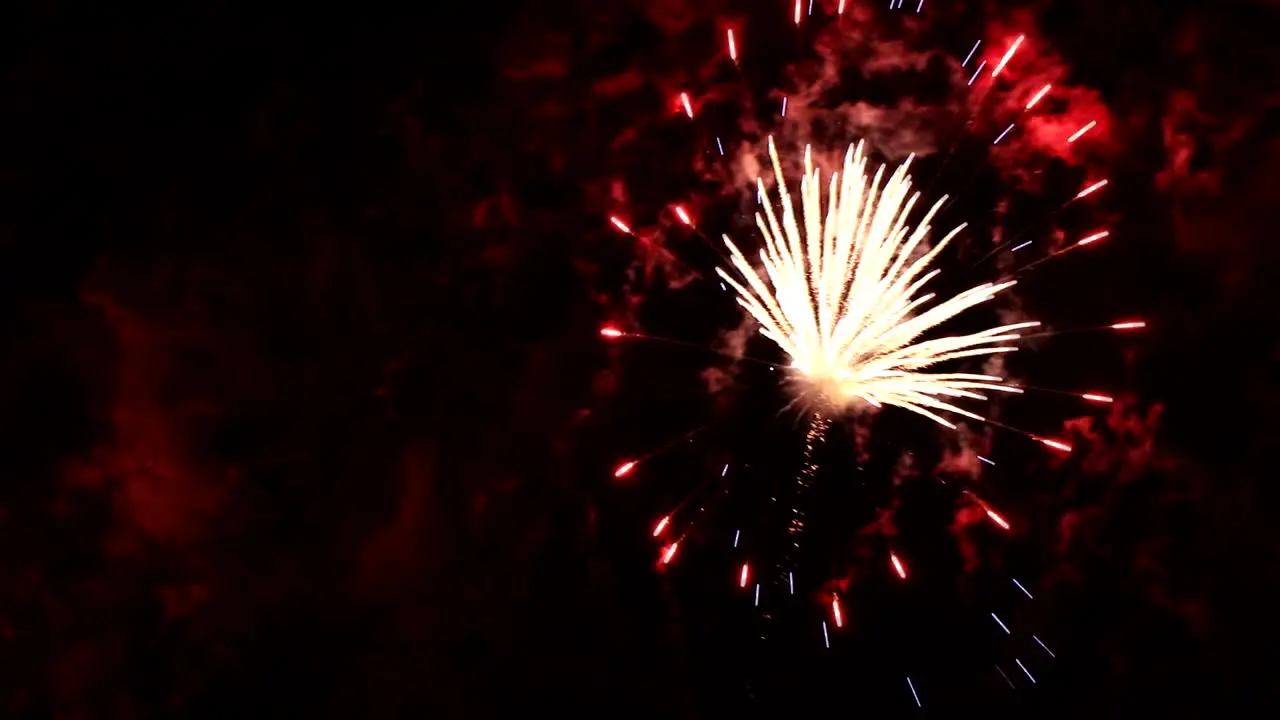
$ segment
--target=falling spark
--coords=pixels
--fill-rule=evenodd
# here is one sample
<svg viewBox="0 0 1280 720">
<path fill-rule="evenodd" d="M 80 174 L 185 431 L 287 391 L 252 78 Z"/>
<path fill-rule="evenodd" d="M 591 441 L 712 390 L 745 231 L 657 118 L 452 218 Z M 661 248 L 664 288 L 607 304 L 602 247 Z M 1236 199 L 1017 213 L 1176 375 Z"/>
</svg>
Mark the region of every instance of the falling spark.
<svg viewBox="0 0 1280 720">
<path fill-rule="evenodd" d="M 891 563 L 896 573 L 901 579 L 905 580 L 907 576 L 906 570 L 904 565 L 900 559 L 896 554 L 891 552 L 890 557 Z"/>
<path fill-rule="evenodd" d="M 796 0 L 794 8 L 794 21 L 797 26 L 801 23 L 801 11 L 802 7 L 801 0 Z"/>
<path fill-rule="evenodd" d="M 920 13 L 923 7 L 924 1 L 925 0 L 920 0 L 920 1 L 917 6 L 916 13 Z"/>
<path fill-rule="evenodd" d="M 981 61 L 974 73 L 968 81 L 967 85 L 971 86 L 980 74 L 985 67 L 987 61 L 983 60 L 985 61 Z"/>
<path fill-rule="evenodd" d="M 652 532 L 653 537 L 657 537 L 661 535 L 669 524 L 670 518 L 669 516 L 663 516 L 656 524 Z"/>
<path fill-rule="evenodd" d="M 749 565 L 744 563 L 741 568 L 740 575 L 740 588 L 746 588 L 749 572 Z"/>
<path fill-rule="evenodd" d="M 993 77 L 997 77 L 1025 39 L 1025 35 L 1019 35 L 1006 52 L 992 72 Z"/>
<path fill-rule="evenodd" d="M 1109 404 L 1114 402 L 1114 398 L 1100 394 L 1088 393 L 1084 393 L 1080 397 L 1086 400 L 1102 403 Z"/>
<path fill-rule="evenodd" d="M 692 221 L 690 217 L 682 206 L 678 205 L 674 207 L 675 214 L 677 215 L 681 222 L 688 226 L 692 227 L 693 225 Z"/>
<path fill-rule="evenodd" d="M 995 463 L 987 458 L 979 455 L 980 456 L 976 456 L 978 460 L 992 466 L 995 466 Z"/>
<path fill-rule="evenodd" d="M 691 119 L 695 116 L 691 105 L 690 99 L 687 92 L 682 92 L 680 95 L 681 104 L 687 116 Z"/>
<path fill-rule="evenodd" d="M 1036 684 L 1036 680 L 1019 659 L 1015 658 L 1015 661 L 1031 681 L 1034 684 Z"/>
<path fill-rule="evenodd" d="M 1083 238 L 1076 243 L 1076 246 L 1082 246 L 1087 245 L 1096 241 L 1107 237 L 1110 235 L 1109 231 L 1102 231 L 1096 232 Z"/>
<path fill-rule="evenodd" d="M 789 585 L 789 593 L 794 596 L 794 577 L 793 572 L 789 571 L 788 573 Z"/>
<path fill-rule="evenodd" d="M 1007 634 L 1012 634 L 1007 627 L 993 611 L 991 616 Z"/>
<path fill-rule="evenodd" d="M 760 585 L 758 582 L 755 586 L 754 600 L 754 604 L 757 608 L 759 606 L 760 590 Z"/>
<path fill-rule="evenodd" d="M 1015 124 L 1010 124 L 996 139 L 993 143 L 993 145 L 998 144 L 1015 126 Z"/>
<path fill-rule="evenodd" d="M 616 228 L 625 233 L 631 234 L 632 232 L 628 225 L 622 220 L 616 216 L 611 216 L 610 221 Z"/>
<path fill-rule="evenodd" d="M 732 61 L 736 63 L 738 62 L 736 43 L 733 29 L 727 29 L 728 50 Z"/>
<path fill-rule="evenodd" d="M 975 53 L 981 44 L 981 40 L 978 40 L 966 56 L 962 63 L 962 67 L 968 66 L 966 65 L 972 58 Z"/>
<path fill-rule="evenodd" d="M 830 648 L 829 638 L 826 621 L 822 621 L 822 626 L 824 642 L 825 647 L 828 649 Z"/>
<path fill-rule="evenodd" d="M 920 700 L 912 682 L 911 678 L 908 676 L 906 679 L 916 704 L 918 708 L 922 707 Z"/>
<path fill-rule="evenodd" d="M 723 467 L 722 470 L 721 477 L 725 477 L 727 473 L 728 467 L 729 469 L 729 464 L 726 463 Z"/>
<path fill-rule="evenodd" d="M 1128 321 L 1114 324 L 1109 327 L 1112 329 L 1119 330 L 1138 329 L 1145 328 L 1147 324 L 1143 321 Z"/>
<path fill-rule="evenodd" d="M 1000 515 L 991 509 L 989 508 L 985 508 L 986 515 L 995 523 L 1003 529 L 1007 530 L 1011 529 L 1009 523 Z"/>
<path fill-rule="evenodd" d="M 1015 585 L 1030 599 L 1034 599 L 1033 595 L 1015 578 L 1011 579 Z"/>
<path fill-rule="evenodd" d="M 999 665 L 995 665 L 996 669 L 1005 680 L 1011 689 L 1016 687 L 1011 680 Z"/>
<path fill-rule="evenodd" d="M 740 536 L 740 530 L 735 530 L 733 543 L 733 547 L 737 549 L 738 545 Z"/>
<path fill-rule="evenodd" d="M 1039 442 L 1049 447 L 1063 452 L 1070 453 L 1073 449 L 1071 445 L 1060 441 L 1046 438 L 1036 438 Z"/>
<path fill-rule="evenodd" d="M 662 557 L 662 564 L 666 565 L 670 563 L 677 551 L 679 544 L 678 540 L 670 544 L 665 550 Z"/>
<path fill-rule="evenodd" d="M 719 137 L 716 137 L 716 141 L 719 154 L 724 157 L 724 151 L 723 146 Z"/>
<path fill-rule="evenodd" d="M 1079 199 L 1087 196 L 1107 185 L 1109 181 L 1106 178 L 1091 185 L 1078 193 L 1075 199 Z"/>
<path fill-rule="evenodd" d="M 1038 637 L 1033 635 L 1033 640 L 1039 644 L 1051 658 L 1056 658 L 1056 656 Z"/>
<path fill-rule="evenodd" d="M 1028 240 L 1028 241 L 1022 243 L 1018 245 L 1011 249 L 1011 252 L 1015 252 L 1032 244 L 1033 241 Z"/>
<path fill-rule="evenodd" d="M 600 331 L 600 336 L 608 338 L 619 338 L 623 336 L 623 332 L 611 326 L 605 326 Z"/>
<path fill-rule="evenodd" d="M 614 474 L 615 478 L 619 478 L 629 474 L 636 464 L 636 461 L 629 461 L 620 465 L 615 469 Z"/>
<path fill-rule="evenodd" d="M 1037 92 L 1030 100 L 1025 107 L 1024 110 L 1030 110 L 1044 98 L 1050 90 L 1052 86 L 1051 84 L 1047 84 Z"/>
<path fill-rule="evenodd" d="M 819 176 L 806 152 L 806 175 L 801 184 L 803 218 L 797 218 L 772 137 L 769 150 L 778 182 L 782 223 L 769 202 L 756 220 L 766 242 L 761 258 L 768 280 L 762 278 L 728 237 L 723 238 L 744 286 L 722 267 L 716 271 L 738 293 L 738 302 L 762 325 L 761 334 L 773 341 L 791 358 L 791 369 L 815 399 L 834 404 L 864 403 L 877 408 L 888 404 L 910 411 L 953 429 L 957 427 L 934 410 L 980 420 L 985 419 L 950 402 L 957 398 L 986 399 L 974 389 L 1009 391 L 999 376 L 923 371 L 946 360 L 1016 351 L 1016 347 L 999 343 L 1020 338 L 1016 331 L 1039 325 L 1036 321 L 1004 325 L 974 333 L 917 341 L 919 335 L 967 310 L 990 300 L 1016 282 L 983 283 L 914 314 L 936 295 L 916 293 L 940 271 L 924 272 L 930 263 L 965 226 L 952 230 L 926 254 L 917 253 L 932 227 L 928 224 L 947 199 L 942 197 L 912 231 L 905 220 L 920 194 L 907 198 L 911 188 L 907 161 L 880 187 L 883 167 L 869 183 L 861 143 L 847 152 L 842 173 L 832 176 L 825 223 L 822 216 Z"/>
<path fill-rule="evenodd" d="M 1091 121 L 1083 126 L 1068 138 L 1068 143 L 1073 143 L 1086 133 L 1097 125 L 1097 121 Z"/>
<path fill-rule="evenodd" d="M 814 0 L 809 0 L 808 5 L 807 15 L 811 17 L 813 10 Z"/>
<path fill-rule="evenodd" d="M 843 621 L 840 602 L 838 596 L 833 596 L 832 603 L 832 608 L 834 621 L 837 628 L 842 628 L 843 624 Z"/>
<path fill-rule="evenodd" d="M 784 95 L 781 106 L 781 116 L 785 118 L 787 109 L 788 98 Z"/>
</svg>

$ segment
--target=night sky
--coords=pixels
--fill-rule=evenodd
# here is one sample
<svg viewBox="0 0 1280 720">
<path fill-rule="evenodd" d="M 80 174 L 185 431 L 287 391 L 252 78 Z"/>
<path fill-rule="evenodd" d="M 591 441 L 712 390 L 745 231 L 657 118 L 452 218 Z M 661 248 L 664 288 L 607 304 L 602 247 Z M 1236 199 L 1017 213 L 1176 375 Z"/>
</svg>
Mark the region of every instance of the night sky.
<svg viewBox="0 0 1280 720">
<path fill-rule="evenodd" d="M 926 2 L 922 14 L 851 0 L 844 20 L 823 0 L 797 29 L 789 2 L 591 1 L 263 9 L 204 2 L 145 9 L 28 1 L 4 23 L 0 181 L 0 717 L 99 718 L 656 716 L 1110 716 L 1165 713 L 1243 717 L 1275 712 L 1277 543 L 1273 451 L 1278 368 L 1275 212 L 1280 205 L 1280 4 L 1273 2 Z M 992 279 L 1021 261 L 992 247 L 1026 237 L 1039 257 L 1101 226 L 1111 238 L 1037 269 L 999 311 L 1069 330 L 1142 317 L 1144 333 L 1077 333 L 1034 341 L 1004 368 L 1026 385 L 1112 394 L 1108 407 L 1050 393 L 1005 401 L 1001 421 L 1075 445 L 1066 457 L 1010 432 L 973 426 L 958 434 L 898 411 L 838 420 L 818 452 L 819 472 L 809 492 L 794 497 L 806 422 L 768 368 L 685 345 L 601 339 L 604 324 L 726 352 L 780 360 L 714 279 L 715 253 L 671 214 L 679 202 L 715 240 L 723 231 L 753 248 L 751 165 L 772 132 L 788 154 L 810 141 L 823 158 L 864 137 L 878 162 L 916 153 L 918 188 L 955 196 L 937 225 L 972 224 L 945 260 L 940 292 Z M 735 581 L 744 561 L 765 576 L 784 546 L 785 504 L 810 508 L 795 598 L 764 576 L 765 611 Z M 992 60 L 1020 33 L 1028 40 L 993 91 L 969 90 L 960 61 L 979 37 Z M 672 565 L 659 569 L 653 522 L 678 507 L 672 525 L 686 536 Z M 845 624 L 822 646 L 832 591 L 842 597 Z M 1013 531 L 995 529 L 965 490 L 1000 508 Z M 1056 88 L 1033 119 L 1020 103 L 1047 82 Z M 1098 177 L 1110 185 L 1090 202 L 1062 203 Z M 889 573 L 890 550 L 909 560 L 906 583 Z M 1069 148 L 1063 137 L 1093 118 L 1098 128 Z M 727 59 L 725 29 L 737 29 L 741 63 Z M 613 477 L 619 461 L 644 457 L 626 478 Z M 1008 142 L 989 141 L 1015 119 Z"/>
</svg>

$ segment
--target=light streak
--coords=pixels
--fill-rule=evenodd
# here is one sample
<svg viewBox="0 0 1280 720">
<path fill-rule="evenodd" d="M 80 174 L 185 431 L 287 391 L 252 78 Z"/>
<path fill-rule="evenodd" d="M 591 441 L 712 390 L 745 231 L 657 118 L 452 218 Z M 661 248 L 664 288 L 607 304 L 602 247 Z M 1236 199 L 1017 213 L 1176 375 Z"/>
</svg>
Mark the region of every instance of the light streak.
<svg viewBox="0 0 1280 720">
<path fill-rule="evenodd" d="M 623 220 L 616 216 L 610 216 L 610 222 L 619 230 L 628 234 L 632 234 L 631 229 Z"/>
<path fill-rule="evenodd" d="M 1015 124 L 1010 124 L 996 139 L 992 144 L 994 145 L 999 143 L 1015 126 Z"/>
<path fill-rule="evenodd" d="M 683 224 L 692 227 L 693 223 L 690 217 L 682 206 L 678 205 L 674 207 L 674 212 Z"/>
<path fill-rule="evenodd" d="M 794 9 L 794 23 L 799 26 L 801 19 L 801 13 L 802 7 L 801 0 L 795 0 Z"/>
<path fill-rule="evenodd" d="M 1047 84 L 1037 92 L 1030 100 L 1025 107 L 1024 110 L 1029 111 L 1045 97 L 1052 87 L 1052 84 Z"/>
<path fill-rule="evenodd" d="M 1098 231 L 1083 238 L 1076 243 L 1076 247 L 1087 245 L 1096 241 L 1107 237 L 1110 235 L 1109 231 L 1104 230 L 1102 231 Z"/>
<path fill-rule="evenodd" d="M 900 579 L 905 580 L 907 577 L 907 573 L 904 564 L 896 554 L 891 552 L 890 557 L 891 563 L 896 573 Z"/>
<path fill-rule="evenodd" d="M 614 478 L 620 478 L 630 473 L 637 463 L 634 461 L 628 461 L 621 464 L 614 470 Z"/>
<path fill-rule="evenodd" d="M 1025 39 L 1025 35 L 1019 35 L 1006 52 L 992 72 L 993 78 L 999 75 L 1009 61 Z"/>
<path fill-rule="evenodd" d="M 1008 684 L 1010 688 L 1015 688 L 1015 686 L 1011 680 L 1002 668 L 997 664 L 995 666 L 998 671 Z"/>
<path fill-rule="evenodd" d="M 1004 631 L 1007 634 L 1011 634 L 1010 630 L 1007 627 L 996 614 L 992 611 L 991 616 Z"/>
<path fill-rule="evenodd" d="M 807 15 L 810 16 L 812 15 L 814 3 L 814 0 L 809 0 L 808 4 L 808 8 Z"/>
<path fill-rule="evenodd" d="M 1071 445 L 1057 440 L 1045 438 L 1035 438 L 1041 443 L 1049 447 L 1069 454 L 1073 449 Z"/>
<path fill-rule="evenodd" d="M 740 536 L 740 530 L 735 530 L 733 543 L 733 547 L 736 548 L 738 547 Z"/>
<path fill-rule="evenodd" d="M 1110 180 L 1104 179 L 1089 186 L 1077 194 L 1074 199 L 1079 199 L 1087 196 L 1107 185 Z"/>
<path fill-rule="evenodd" d="M 737 50 L 733 28 L 727 30 L 728 51 L 733 62 L 737 63 L 738 59 L 737 54 Z"/>
<path fill-rule="evenodd" d="M 957 426 L 934 411 L 945 412 L 982 421 L 982 416 L 953 405 L 953 399 L 987 399 L 974 390 L 1010 391 L 999 376 L 924 370 L 943 361 L 1015 351 L 1016 347 L 1000 343 L 1020 338 L 1017 331 L 1040 325 L 1034 321 L 1004 325 L 970 334 L 916 340 L 921 334 L 975 306 L 985 303 L 1017 282 L 984 283 L 921 310 L 935 295 L 917 293 L 940 270 L 924 271 L 965 225 L 953 229 L 926 253 L 920 253 L 932 219 L 947 199 L 939 200 L 912 231 L 905 222 L 920 193 L 908 198 L 911 188 L 907 160 L 881 185 L 884 167 L 869 181 L 861 143 L 847 151 L 842 172 L 831 178 L 824 223 L 820 177 L 806 151 L 804 179 L 801 184 L 802 215 L 797 217 L 772 137 L 768 144 L 780 195 L 781 223 L 770 202 L 755 219 L 766 243 L 761 255 L 766 277 L 762 278 L 728 236 L 723 237 L 741 282 L 721 267 L 716 272 L 738 293 L 738 301 L 761 326 L 761 334 L 773 341 L 790 357 L 793 376 L 812 399 L 834 405 L 897 406 L 953 429 Z"/>
<path fill-rule="evenodd" d="M 720 151 L 720 156 L 724 158 L 724 146 L 720 142 L 720 138 L 716 137 L 716 149 Z"/>
<path fill-rule="evenodd" d="M 668 545 L 662 556 L 662 564 L 666 565 L 670 563 L 677 551 L 679 544 L 679 540 Z"/>
<path fill-rule="evenodd" d="M 739 581 L 741 589 L 746 587 L 749 574 L 749 564 L 744 563 L 741 568 Z"/>
<path fill-rule="evenodd" d="M 839 16 L 844 14 L 846 0 L 839 0 L 837 12 Z"/>
<path fill-rule="evenodd" d="M 984 508 L 986 514 L 992 521 L 1003 529 L 1007 530 L 1011 529 L 1009 523 L 1000 515 L 991 509 L 989 508 Z"/>
<path fill-rule="evenodd" d="M 979 65 L 969 80 L 967 85 L 971 86 L 980 74 L 986 65 L 986 61 L 982 60 Z"/>
<path fill-rule="evenodd" d="M 962 63 L 962 67 L 965 67 L 972 58 L 975 53 L 981 45 L 981 40 L 978 40 L 966 56 Z"/>
<path fill-rule="evenodd" d="M 1011 579 L 1015 585 L 1030 599 L 1034 599 L 1033 595 L 1015 578 Z"/>
<path fill-rule="evenodd" d="M 656 524 L 652 532 L 653 537 L 657 537 L 661 535 L 667 527 L 670 520 L 670 516 L 663 516 Z"/>
<path fill-rule="evenodd" d="M 1042 647 L 1045 651 L 1052 658 L 1056 658 L 1056 656 L 1037 636 L 1033 635 L 1033 640 Z"/>
<path fill-rule="evenodd" d="M 1012 248 L 1010 252 L 1015 252 L 1032 244 L 1033 241 L 1028 240 Z"/>
<path fill-rule="evenodd" d="M 1110 326 L 1111 329 L 1120 330 L 1139 329 L 1147 327 L 1145 321 L 1126 321 L 1114 324 Z"/>
<path fill-rule="evenodd" d="M 729 469 L 729 464 L 726 463 L 722 469 L 721 477 L 725 477 L 727 473 L 728 467 Z"/>
<path fill-rule="evenodd" d="M 832 604 L 833 618 L 837 628 L 843 628 L 843 620 L 840 602 L 838 596 L 833 595 Z"/>
<path fill-rule="evenodd" d="M 794 576 L 793 572 L 789 571 L 788 573 L 789 585 L 789 593 L 794 596 Z"/>
<path fill-rule="evenodd" d="M 608 338 L 619 338 L 624 336 L 624 333 L 620 330 L 611 326 L 605 326 L 600 331 L 600 336 Z"/>
<path fill-rule="evenodd" d="M 788 97 L 784 95 L 781 105 L 781 117 L 785 118 L 786 114 L 788 101 Z"/>
<path fill-rule="evenodd" d="M 825 648 L 829 649 L 830 647 L 829 636 L 826 622 L 824 619 L 822 622 L 822 628 Z"/>
<path fill-rule="evenodd" d="M 760 589 L 760 585 L 758 582 L 755 586 L 754 599 L 754 606 L 759 607 Z"/>
<path fill-rule="evenodd" d="M 694 114 L 689 96 L 687 92 L 680 92 L 680 102 L 687 116 L 691 119 L 694 117 Z"/>
<path fill-rule="evenodd" d="M 1108 396 L 1091 393 L 1086 393 L 1079 396 L 1086 400 L 1107 404 L 1113 403 L 1114 399 Z"/>
<path fill-rule="evenodd" d="M 924 1 L 925 0 L 920 0 L 917 7 L 916 12 L 916 13 L 920 13 L 923 7 Z"/>
<path fill-rule="evenodd" d="M 908 676 L 906 679 L 916 704 L 919 709 L 922 705 L 918 695 L 910 677 Z"/>
<path fill-rule="evenodd" d="M 996 466 L 994 462 L 987 458 L 979 455 L 980 456 L 976 456 L 978 460 L 992 466 Z"/>
<path fill-rule="evenodd" d="M 1036 680 L 1019 659 L 1015 658 L 1015 661 L 1018 665 L 1031 681 L 1034 684 L 1036 684 Z"/>
<path fill-rule="evenodd" d="M 1067 143 L 1073 143 L 1097 125 L 1097 121 L 1091 121 L 1083 126 L 1069 137 Z"/>
</svg>

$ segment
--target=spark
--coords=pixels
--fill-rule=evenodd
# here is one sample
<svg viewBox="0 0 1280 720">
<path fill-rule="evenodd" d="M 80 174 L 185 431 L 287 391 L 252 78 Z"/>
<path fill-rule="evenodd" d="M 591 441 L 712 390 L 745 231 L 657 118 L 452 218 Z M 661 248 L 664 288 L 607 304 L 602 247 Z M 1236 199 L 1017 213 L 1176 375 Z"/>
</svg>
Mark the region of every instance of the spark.
<svg viewBox="0 0 1280 720">
<path fill-rule="evenodd" d="M 797 26 L 799 26 L 801 21 L 801 15 L 802 5 L 801 0 L 796 0 L 794 7 L 794 21 Z"/>
<path fill-rule="evenodd" d="M 1073 143 L 1097 125 L 1097 121 L 1091 121 L 1073 133 L 1068 139 L 1067 143 Z"/>
<path fill-rule="evenodd" d="M 661 535 L 669 524 L 670 518 L 669 516 L 663 516 L 656 524 L 652 532 L 653 537 L 657 537 Z"/>
<path fill-rule="evenodd" d="M 680 92 L 680 102 L 687 116 L 691 119 L 694 117 L 694 114 L 689 96 L 687 92 Z"/>
<path fill-rule="evenodd" d="M 622 232 L 629 234 L 633 234 L 630 228 L 623 220 L 616 216 L 611 216 L 610 221 L 616 228 Z"/>
<path fill-rule="evenodd" d="M 917 7 L 916 12 L 916 13 L 920 13 L 922 10 L 924 2 L 924 0 L 920 0 Z"/>
<path fill-rule="evenodd" d="M 1052 658 L 1056 658 L 1056 656 L 1038 637 L 1033 635 L 1033 640 L 1042 647 L 1045 651 Z"/>
<path fill-rule="evenodd" d="M 1143 321 L 1128 321 L 1116 323 L 1110 326 L 1111 329 L 1119 330 L 1138 329 L 1145 328 L 1147 324 Z"/>
<path fill-rule="evenodd" d="M 1030 100 L 1027 104 L 1024 109 L 1028 111 L 1032 109 L 1039 101 L 1045 97 L 1052 87 L 1052 84 L 1047 84 L 1037 92 Z"/>
<path fill-rule="evenodd" d="M 1023 42 L 1025 38 L 1024 34 L 1019 36 L 1013 43 L 1006 52 L 992 72 L 992 76 L 996 78 L 1003 69 Z"/>
<path fill-rule="evenodd" d="M 890 552 L 890 557 L 891 563 L 897 575 L 903 580 L 907 579 L 907 574 L 905 566 L 898 556 L 894 553 Z"/>
<path fill-rule="evenodd" d="M 822 626 L 824 642 L 825 647 L 828 649 L 830 648 L 829 638 L 826 621 L 824 619 L 822 622 Z"/>
<path fill-rule="evenodd" d="M 789 571 L 788 573 L 789 585 L 789 591 L 791 595 L 794 595 L 794 577 L 793 572 Z"/>
<path fill-rule="evenodd" d="M 737 549 L 740 537 L 740 530 L 735 530 L 733 543 L 733 547 Z"/>
<path fill-rule="evenodd" d="M 1076 247 L 1087 245 L 1101 239 L 1104 239 L 1110 235 L 1109 231 L 1098 231 L 1083 238 L 1076 243 Z"/>
<path fill-rule="evenodd" d="M 1016 688 L 1008 676 L 998 664 L 995 667 L 1008 684 L 1010 688 Z"/>
<path fill-rule="evenodd" d="M 1011 529 L 1009 523 L 999 514 L 989 508 L 984 508 L 987 516 L 995 523 L 1003 529 L 1007 530 Z"/>
<path fill-rule="evenodd" d="M 908 676 L 906 679 L 916 704 L 918 708 L 922 707 L 920 700 L 912 682 L 911 678 Z"/>
<path fill-rule="evenodd" d="M 1019 659 L 1015 658 L 1015 661 L 1031 681 L 1034 684 L 1036 684 L 1036 680 Z"/>
<path fill-rule="evenodd" d="M 1071 445 L 1057 440 L 1045 438 L 1036 438 L 1039 442 L 1049 447 L 1069 454 L 1073 449 Z"/>
<path fill-rule="evenodd" d="M 1103 179 L 1089 186 L 1077 194 L 1074 199 L 1079 199 L 1087 196 L 1107 185 L 1109 181 L 1107 179 Z"/>
<path fill-rule="evenodd" d="M 788 100 L 787 96 L 784 95 L 781 105 L 781 116 L 785 118 L 786 117 L 786 113 Z"/>
<path fill-rule="evenodd" d="M 996 139 L 992 144 L 994 145 L 999 143 L 1015 126 L 1015 124 L 1010 124 Z"/>
<path fill-rule="evenodd" d="M 924 271 L 965 225 L 953 229 L 925 254 L 917 253 L 931 229 L 930 222 L 948 198 L 939 200 L 912 231 L 906 226 L 907 216 L 919 198 L 918 192 L 908 200 L 911 184 L 906 161 L 881 185 L 883 166 L 869 182 L 861 143 L 847 151 L 842 173 L 832 174 L 824 223 L 819 176 L 806 152 L 805 177 L 801 184 L 802 216 L 797 217 L 783 174 L 773 138 L 768 141 L 780 198 L 781 224 L 770 202 L 756 219 L 766 244 L 760 255 L 767 279 L 763 279 L 729 237 L 723 237 L 742 284 L 721 267 L 716 272 L 738 293 L 738 301 L 762 327 L 761 332 L 789 355 L 794 376 L 814 399 L 836 405 L 866 404 L 878 408 L 888 404 L 910 411 L 953 429 L 957 427 L 934 410 L 984 421 L 983 417 L 952 404 L 952 398 L 986 399 L 974 390 L 1009 391 L 999 376 L 923 370 L 943 361 L 1014 351 L 1016 347 L 999 343 L 1019 338 L 1018 330 L 1040 325 L 1036 321 L 1004 325 L 974 333 L 916 341 L 921 334 L 975 306 L 988 302 L 1016 281 L 980 284 L 921 311 L 936 295 L 917 293 L 940 270 Z"/>
<path fill-rule="evenodd" d="M 605 326 L 600 331 L 600 336 L 608 338 L 619 338 L 624 336 L 624 333 L 620 330 L 611 326 Z"/>
<path fill-rule="evenodd" d="M 726 463 L 723 467 L 722 470 L 721 477 L 725 477 L 727 473 L 728 467 L 729 469 L 729 464 Z"/>
<path fill-rule="evenodd" d="M 716 137 L 716 142 L 719 153 L 722 157 L 725 154 L 721 140 L 719 137 Z"/>
<path fill-rule="evenodd" d="M 1022 243 L 1012 248 L 1010 252 L 1015 252 L 1032 244 L 1033 241 L 1029 240 Z"/>
<path fill-rule="evenodd" d="M 987 458 L 979 455 L 977 459 L 989 465 L 995 466 L 995 463 Z"/>
<path fill-rule="evenodd" d="M 1010 630 L 1007 627 L 993 611 L 991 616 L 1007 634 L 1011 634 Z"/>
<path fill-rule="evenodd" d="M 662 557 L 662 564 L 666 565 L 670 563 L 677 551 L 679 544 L 678 540 L 670 544 L 665 550 Z"/>
<path fill-rule="evenodd" d="M 634 461 L 629 461 L 623 463 L 616 468 L 614 472 L 614 478 L 620 478 L 630 473 L 637 463 Z"/>
<path fill-rule="evenodd" d="M 1114 402 L 1114 398 L 1100 394 L 1090 393 L 1083 393 L 1080 397 L 1086 400 L 1102 403 L 1109 404 Z"/>
<path fill-rule="evenodd" d="M 1015 585 L 1030 599 L 1034 599 L 1033 595 L 1015 578 L 1011 579 Z"/>
<path fill-rule="evenodd" d="M 755 586 L 754 600 L 754 604 L 757 608 L 759 606 L 760 590 L 760 585 L 758 582 Z"/>
<path fill-rule="evenodd" d="M 740 588 L 746 588 L 749 572 L 749 565 L 745 563 L 741 566 L 740 577 Z"/>
<path fill-rule="evenodd" d="M 814 0 L 809 0 L 808 5 L 807 15 L 811 17 L 813 10 Z"/>
<path fill-rule="evenodd" d="M 678 205 L 673 208 L 675 213 L 682 223 L 688 226 L 692 227 L 693 223 L 690 217 L 682 206 Z"/>
<path fill-rule="evenodd" d="M 981 45 L 981 40 L 978 40 L 966 56 L 962 63 L 962 67 L 968 66 L 966 65 L 972 58 L 975 53 Z"/>
<path fill-rule="evenodd" d="M 737 63 L 738 59 L 737 54 L 737 50 L 733 28 L 727 30 L 728 51 L 733 62 Z"/>
<path fill-rule="evenodd" d="M 986 65 L 986 61 L 982 60 L 979 65 L 969 80 L 967 85 L 971 86 L 980 74 Z"/>
<path fill-rule="evenodd" d="M 838 596 L 833 595 L 832 604 L 832 608 L 834 621 L 837 628 L 841 628 L 843 625 L 843 621 L 841 607 Z"/>
</svg>

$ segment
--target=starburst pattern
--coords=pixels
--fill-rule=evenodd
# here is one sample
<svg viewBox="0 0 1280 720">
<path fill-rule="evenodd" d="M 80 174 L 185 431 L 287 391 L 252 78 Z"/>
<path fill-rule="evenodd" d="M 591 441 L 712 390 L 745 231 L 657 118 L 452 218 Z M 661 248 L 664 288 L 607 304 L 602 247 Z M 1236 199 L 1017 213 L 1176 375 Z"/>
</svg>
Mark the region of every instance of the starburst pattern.
<svg viewBox="0 0 1280 720">
<path fill-rule="evenodd" d="M 822 185 L 808 146 L 805 150 L 800 217 L 795 210 L 772 137 L 767 145 L 777 181 L 781 219 L 767 198 L 762 180 L 757 180 L 763 211 L 755 219 L 765 241 L 760 256 L 763 278 L 728 236 L 723 237 L 741 281 L 722 267 L 717 272 L 737 292 L 739 303 L 762 325 L 761 332 L 787 353 L 806 396 L 826 405 L 845 406 L 864 402 L 874 407 L 897 406 L 955 428 L 939 411 L 981 420 L 985 419 L 954 404 L 955 399 L 986 399 L 978 390 L 1019 392 L 994 375 L 930 371 L 932 367 L 949 360 L 1014 351 L 1019 330 L 1039 325 L 1036 321 L 1008 324 L 973 333 L 918 340 L 925 332 L 1013 286 L 1016 282 L 984 283 L 930 306 L 936 294 L 918 294 L 940 271 L 929 267 L 946 245 L 965 227 L 961 224 L 926 251 L 931 220 L 947 200 L 941 197 L 913 229 L 907 221 L 921 194 L 911 192 L 910 159 L 898 167 L 881 188 L 884 165 L 869 179 L 862 143 L 848 147 L 842 171 L 831 174 L 824 217 Z"/>
</svg>

